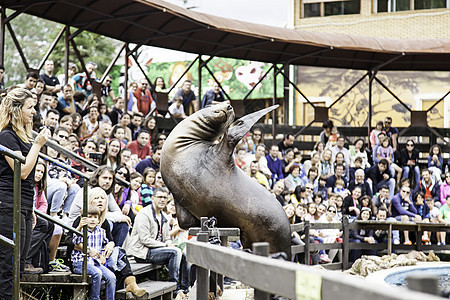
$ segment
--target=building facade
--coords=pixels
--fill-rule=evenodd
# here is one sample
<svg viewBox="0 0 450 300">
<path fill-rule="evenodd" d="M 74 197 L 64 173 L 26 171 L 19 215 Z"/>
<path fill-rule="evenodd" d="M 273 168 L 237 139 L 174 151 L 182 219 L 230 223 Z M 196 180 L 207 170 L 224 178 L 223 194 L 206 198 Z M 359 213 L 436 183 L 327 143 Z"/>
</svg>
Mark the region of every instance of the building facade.
<svg viewBox="0 0 450 300">
<path fill-rule="evenodd" d="M 368 36 L 398 39 L 423 39 L 427 38 L 450 39 L 450 0 L 355 0 L 341 1 L 319 0 L 293 0 L 293 24 L 296 29 L 320 32 L 343 33 L 356 36 Z M 400 71 L 392 72 L 380 71 L 376 76 L 413 110 L 426 110 L 447 93 L 450 88 L 450 72 L 408 72 Z M 298 86 L 307 95 L 309 100 L 319 105 L 328 106 L 359 78 L 364 75 L 366 71 L 357 70 L 329 69 L 299 66 L 296 73 Z M 368 80 L 364 80 L 329 111 L 330 118 L 340 125 L 367 126 L 368 106 Z M 390 94 L 375 82 L 373 86 L 372 127 L 379 120 L 383 120 L 386 115 L 392 116 L 396 126 L 410 126 L 410 113 Z M 428 113 L 428 125 L 435 127 L 450 127 L 450 97 L 448 97 Z M 299 125 L 308 124 L 312 117 L 311 109 L 298 94 L 295 109 L 295 123 Z"/>
</svg>

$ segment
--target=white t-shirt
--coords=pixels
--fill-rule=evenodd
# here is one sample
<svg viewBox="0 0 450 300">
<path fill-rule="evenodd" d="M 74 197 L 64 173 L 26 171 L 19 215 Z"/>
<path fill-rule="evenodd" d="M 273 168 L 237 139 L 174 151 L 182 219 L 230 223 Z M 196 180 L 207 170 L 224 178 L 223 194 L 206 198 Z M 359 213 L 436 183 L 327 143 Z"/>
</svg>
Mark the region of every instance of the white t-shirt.
<svg viewBox="0 0 450 300">
<path fill-rule="evenodd" d="M 175 114 L 179 115 L 183 115 L 184 113 L 184 108 L 182 104 L 181 104 L 179 108 L 177 108 L 176 103 L 172 103 L 174 104 L 170 105 L 169 110 L 168 108 L 169 112 L 173 115 Z M 170 115 L 165 116 L 168 117 L 170 117 Z"/>
<path fill-rule="evenodd" d="M 86 119 L 82 121 L 86 124 L 87 132 L 87 134 L 89 134 L 93 133 L 95 129 L 98 125 L 98 121 L 97 121 L 93 124 L 91 123 L 89 119 Z"/>
</svg>

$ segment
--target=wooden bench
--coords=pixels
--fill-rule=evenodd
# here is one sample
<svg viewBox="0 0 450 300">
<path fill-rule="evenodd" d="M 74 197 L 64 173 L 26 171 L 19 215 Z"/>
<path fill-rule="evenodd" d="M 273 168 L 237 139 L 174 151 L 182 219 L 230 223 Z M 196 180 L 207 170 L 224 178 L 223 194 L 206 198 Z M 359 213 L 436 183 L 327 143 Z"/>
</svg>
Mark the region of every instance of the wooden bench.
<svg viewBox="0 0 450 300">
<path fill-rule="evenodd" d="M 147 292 L 148 293 L 141 297 L 136 297 L 130 292 L 126 293 L 124 288 L 116 292 L 116 299 L 131 299 L 148 300 L 146 299 L 171 300 L 172 298 L 172 293 L 176 290 L 177 286 L 176 282 L 158 281 L 147 281 L 145 282 L 139 283 L 139 287 L 146 289 Z"/>
<path fill-rule="evenodd" d="M 144 274 L 150 273 L 157 270 L 161 269 L 164 265 L 159 265 L 151 263 L 138 263 L 132 256 L 128 256 L 128 259 L 130 263 L 131 269 L 134 275 L 137 276 Z"/>
<path fill-rule="evenodd" d="M 92 279 L 90 275 L 88 275 L 86 284 L 82 282 L 82 275 L 76 274 L 69 272 L 52 272 L 45 274 L 25 274 L 23 275 L 20 283 L 22 287 L 25 286 L 73 286 L 73 295 L 72 299 L 76 300 L 81 299 L 85 299 L 85 296 L 88 290 L 89 285 L 92 284 Z"/>
</svg>

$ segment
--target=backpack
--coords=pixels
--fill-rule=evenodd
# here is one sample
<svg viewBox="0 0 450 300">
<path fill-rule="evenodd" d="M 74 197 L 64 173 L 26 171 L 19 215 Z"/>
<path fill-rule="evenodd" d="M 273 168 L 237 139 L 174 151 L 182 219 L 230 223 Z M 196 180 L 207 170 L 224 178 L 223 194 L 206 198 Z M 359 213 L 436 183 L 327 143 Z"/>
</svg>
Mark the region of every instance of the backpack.
<svg viewBox="0 0 450 300">
<path fill-rule="evenodd" d="M 48 246 L 46 241 L 44 240 L 41 245 L 38 252 L 36 254 L 32 259 L 32 265 L 35 267 L 39 267 L 43 269 L 43 273 L 48 273 L 49 271 L 49 251 Z"/>
</svg>

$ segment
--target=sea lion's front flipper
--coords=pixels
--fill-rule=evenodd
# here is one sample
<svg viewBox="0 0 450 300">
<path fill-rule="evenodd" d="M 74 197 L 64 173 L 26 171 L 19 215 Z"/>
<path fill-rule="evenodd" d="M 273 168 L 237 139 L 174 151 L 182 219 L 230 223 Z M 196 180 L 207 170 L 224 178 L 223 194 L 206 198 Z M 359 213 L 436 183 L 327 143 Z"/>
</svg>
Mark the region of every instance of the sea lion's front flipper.
<svg viewBox="0 0 450 300">
<path fill-rule="evenodd" d="M 191 227 L 199 227 L 200 225 L 200 221 L 185 208 L 180 204 L 176 201 L 175 200 L 176 213 L 180 228 L 187 230 Z"/>
<path fill-rule="evenodd" d="M 234 146 L 238 143 L 251 128 L 258 120 L 266 114 L 279 107 L 279 105 L 274 105 L 242 117 L 231 124 L 227 132 L 228 143 Z"/>
</svg>

